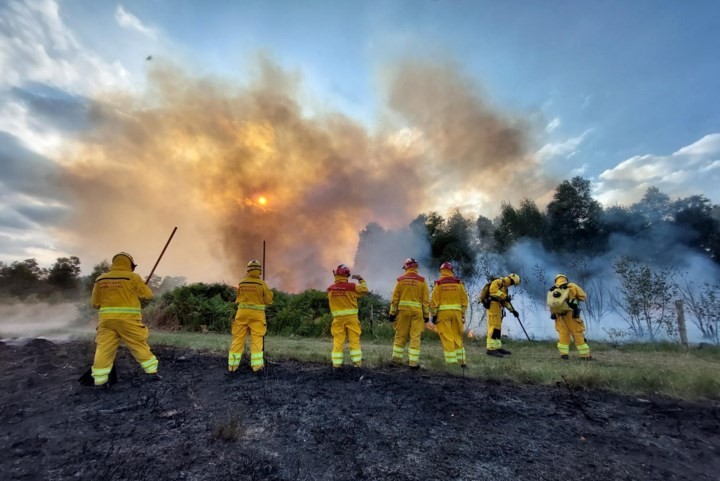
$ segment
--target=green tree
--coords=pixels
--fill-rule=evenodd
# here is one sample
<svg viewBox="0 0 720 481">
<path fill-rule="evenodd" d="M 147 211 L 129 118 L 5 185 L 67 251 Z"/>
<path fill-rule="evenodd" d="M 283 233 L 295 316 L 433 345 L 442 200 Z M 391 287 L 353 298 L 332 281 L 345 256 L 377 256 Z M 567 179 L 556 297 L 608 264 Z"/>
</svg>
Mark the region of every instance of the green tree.
<svg viewBox="0 0 720 481">
<path fill-rule="evenodd" d="M 61 294 L 66 297 L 74 297 L 78 295 L 81 284 L 81 280 L 80 276 L 81 270 L 79 257 L 74 256 L 69 257 L 63 257 L 57 258 L 56 262 L 50 267 L 47 277 L 47 282 L 50 286 L 52 290 Z"/>
<path fill-rule="evenodd" d="M 663 193 L 656 186 L 651 186 L 646 191 L 642 199 L 637 203 L 632 205 L 630 209 L 633 214 L 638 215 L 644 220 L 644 228 L 650 228 L 671 219 L 671 212 L 672 208 L 669 196 Z"/>
<path fill-rule="evenodd" d="M 482 252 L 491 252 L 496 250 L 496 245 L 494 233 L 495 233 L 495 227 L 491 219 L 483 216 L 479 215 L 476 221 L 477 235 L 477 243 L 478 249 Z"/>
<path fill-rule="evenodd" d="M 538 239 L 542 238 L 545 228 L 546 221 L 545 216 L 538 208 L 534 201 L 527 199 L 522 200 L 518 209 L 515 209 L 510 203 L 502 203 L 501 208 L 501 213 L 497 221 L 498 225 L 495 231 L 495 240 L 499 251 L 504 252 L 521 239 L 525 238 L 534 239 Z"/>
<path fill-rule="evenodd" d="M 9 265 L 5 265 L 0 272 L 0 292 L 15 297 L 23 299 L 32 294 L 39 295 L 47 294 L 44 282 L 47 275 L 47 270 L 40 267 L 36 259 L 32 258 L 21 261 L 16 261 Z"/>
<path fill-rule="evenodd" d="M 699 250 L 707 254 L 713 259 L 720 262 L 720 222 L 713 217 L 712 213 L 713 207 L 709 199 L 701 195 L 696 195 L 680 199 L 672 203 L 674 225 L 678 227 L 683 235 L 683 241 L 686 245 Z"/>
<path fill-rule="evenodd" d="M 425 215 L 418 216 L 411 225 L 411 229 L 417 229 L 421 222 L 424 227 L 426 235 L 430 244 L 431 251 L 430 256 L 430 266 L 436 270 L 442 262 L 451 261 L 457 265 L 456 274 L 465 277 L 471 277 L 475 272 L 475 264 L 476 251 L 473 245 L 473 223 L 456 211 L 449 219 L 445 219 L 435 212 Z"/>
<path fill-rule="evenodd" d="M 596 200 L 592 198 L 590 181 L 579 177 L 575 177 L 569 181 L 564 181 L 557 187 L 552 201 L 548 204 L 547 213 L 548 224 L 543 241 L 548 250 L 555 251 L 591 253 L 599 251 L 605 248 L 607 243 L 607 236 L 602 224 L 602 207 Z"/>
<path fill-rule="evenodd" d="M 111 265 L 107 260 L 104 260 L 94 266 L 90 274 L 83 279 L 83 290 L 86 296 L 89 296 L 91 293 L 95 282 L 99 276 L 110 271 Z"/>
</svg>

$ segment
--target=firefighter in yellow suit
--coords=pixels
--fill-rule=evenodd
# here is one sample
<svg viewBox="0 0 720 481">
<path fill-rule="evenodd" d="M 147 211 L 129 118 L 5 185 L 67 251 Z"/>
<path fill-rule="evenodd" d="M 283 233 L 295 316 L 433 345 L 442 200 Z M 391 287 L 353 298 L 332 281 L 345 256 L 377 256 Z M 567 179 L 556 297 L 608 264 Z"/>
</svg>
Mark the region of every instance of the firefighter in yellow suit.
<svg viewBox="0 0 720 481">
<path fill-rule="evenodd" d="M 501 334 L 502 328 L 502 320 L 505 308 L 509 309 L 515 317 L 519 317 L 519 313 L 512 307 L 511 301 L 512 297 L 508 292 L 508 287 L 520 284 L 520 277 L 516 274 L 512 273 L 507 276 L 499 278 L 492 281 L 489 287 L 490 306 L 487 310 L 488 324 L 488 331 L 486 345 L 486 354 L 495 357 L 503 358 L 503 355 L 510 355 L 511 352 L 502 348 Z"/>
<path fill-rule="evenodd" d="M 591 358 L 590 353 L 590 349 L 584 336 L 585 328 L 584 322 L 580 316 L 579 302 L 586 301 L 587 296 L 583 289 L 577 284 L 569 282 L 567 277 L 563 274 L 558 274 L 555 278 L 555 287 L 562 288 L 568 290 L 567 303 L 571 310 L 561 314 L 553 314 L 551 317 L 555 319 L 555 327 L 559 336 L 559 340 L 557 346 L 562 360 L 568 360 L 571 337 L 574 341 L 577 350 L 580 357 L 587 360 Z"/>
<path fill-rule="evenodd" d="M 430 311 L 433 317 L 433 323 L 437 325 L 437 329 L 443 348 L 446 364 L 459 364 L 462 368 L 467 366 L 465 350 L 463 346 L 464 320 L 468 304 L 468 298 L 466 290 L 461 280 L 455 277 L 453 266 L 450 262 L 445 262 L 439 266 L 441 277 L 434 284 L 430 302 Z"/>
<path fill-rule="evenodd" d="M 345 341 L 348 340 L 350 358 L 354 367 L 362 367 L 362 353 L 360 341 L 361 327 L 358 315 L 358 299 L 368 293 L 368 288 L 365 280 L 359 275 L 353 275 L 352 278 L 358 280 L 357 284 L 348 280 L 351 274 L 350 269 L 341 263 L 333 272 L 335 282 L 327 289 L 329 306 L 333 319 L 331 326 L 331 333 L 333 337 L 332 362 L 333 368 L 341 368 L 343 364 Z"/>
<path fill-rule="evenodd" d="M 420 354 L 421 336 L 426 323 L 429 322 L 429 291 L 426 279 L 418 274 L 418 262 L 412 258 L 407 258 L 403 264 L 404 274 L 398 278 L 393 292 L 389 312 L 389 320 L 395 322 L 395 329 L 396 333 L 394 341 L 392 359 L 395 364 L 402 364 L 405 347 L 409 337 L 408 356 L 409 366 L 416 369 L 420 367 Z"/>
<path fill-rule="evenodd" d="M 272 292 L 261 278 L 262 266 L 257 260 L 252 260 L 247 265 L 247 275 L 239 282 L 236 302 L 238 307 L 232 329 L 233 339 L 228 356 L 228 372 L 236 372 L 241 361 L 248 333 L 250 334 L 250 362 L 253 372 L 260 372 L 264 367 L 264 338 L 267 329 L 265 312 L 266 306 L 272 304 L 273 298 Z"/>
<path fill-rule="evenodd" d="M 99 311 L 99 321 L 97 329 L 95 358 L 91 371 L 95 386 L 107 386 L 110 374 L 120 342 L 124 342 L 135 359 L 152 380 L 160 380 L 157 374 L 158 361 L 151 351 L 147 341 L 149 333 L 142 320 L 140 299 L 152 299 L 153 293 L 138 274 L 134 273 L 136 265 L 131 255 L 121 251 L 113 257 L 110 271 L 98 277 L 92 291 L 92 306 Z"/>
</svg>

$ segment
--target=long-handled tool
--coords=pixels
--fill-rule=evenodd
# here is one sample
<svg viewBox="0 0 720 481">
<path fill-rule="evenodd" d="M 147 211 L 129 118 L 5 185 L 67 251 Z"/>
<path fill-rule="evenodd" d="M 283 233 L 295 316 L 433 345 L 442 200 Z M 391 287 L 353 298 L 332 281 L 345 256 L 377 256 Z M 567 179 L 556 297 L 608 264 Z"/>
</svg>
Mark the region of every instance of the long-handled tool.
<svg viewBox="0 0 720 481">
<path fill-rule="evenodd" d="M 526 336 L 528 340 L 528 341 L 532 342 L 532 340 L 528 334 L 521 320 L 518 312 L 511 303 L 508 302 L 507 305 L 509 306 L 517 320 Z"/>
<path fill-rule="evenodd" d="M 177 230 L 177 226 L 175 226 L 168 240 L 162 250 L 150 273 L 145 280 L 146 285 L 149 282 L 174 235 Z M 92 368 L 89 368 L 78 380 L 79 383 L 84 386 L 94 386 L 94 379 L 92 376 Z M 108 377 L 108 386 L 111 386 L 117 382 L 117 371 L 114 363 Z"/>
</svg>

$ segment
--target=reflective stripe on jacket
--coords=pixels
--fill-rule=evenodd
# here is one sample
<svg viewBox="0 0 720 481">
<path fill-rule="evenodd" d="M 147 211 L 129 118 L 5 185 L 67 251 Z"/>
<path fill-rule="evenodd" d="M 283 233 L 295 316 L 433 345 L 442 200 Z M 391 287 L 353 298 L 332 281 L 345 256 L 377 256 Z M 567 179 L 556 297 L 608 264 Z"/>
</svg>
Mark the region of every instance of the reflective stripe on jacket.
<svg viewBox="0 0 720 481">
<path fill-rule="evenodd" d="M 335 275 L 335 282 L 327 288 L 329 305 L 333 317 L 349 316 L 358 314 L 358 303 L 357 299 L 367 294 L 368 290 L 367 284 L 364 279 L 360 280 L 357 284 L 349 282 L 347 277 L 339 276 Z"/>
<path fill-rule="evenodd" d="M 92 306 L 99 310 L 99 320 L 111 319 L 142 320 L 140 299 L 152 299 L 152 292 L 139 275 L 132 272 L 130 261 L 126 256 L 116 256 L 110 271 L 98 277 L 93 287 L 92 296 Z"/>
<path fill-rule="evenodd" d="M 430 302 L 430 310 L 434 316 L 440 311 L 459 311 L 465 316 L 468 304 L 468 298 L 466 290 L 461 280 L 454 277 L 449 269 L 441 269 L 441 278 L 435 281 Z"/>
<path fill-rule="evenodd" d="M 404 275 L 399 277 L 394 288 L 390 307 L 389 314 L 394 314 L 398 311 L 411 311 L 422 312 L 424 318 L 429 315 L 429 289 L 425 278 L 417 274 L 417 268 L 409 268 Z"/>
<path fill-rule="evenodd" d="M 253 317 L 248 311 L 255 313 L 261 311 L 263 316 L 267 305 L 273 304 L 273 294 L 265 282 L 260 278 L 261 274 L 261 270 L 252 270 L 239 282 L 236 300 L 238 308 L 235 319 L 239 319 L 246 315 Z"/>
</svg>

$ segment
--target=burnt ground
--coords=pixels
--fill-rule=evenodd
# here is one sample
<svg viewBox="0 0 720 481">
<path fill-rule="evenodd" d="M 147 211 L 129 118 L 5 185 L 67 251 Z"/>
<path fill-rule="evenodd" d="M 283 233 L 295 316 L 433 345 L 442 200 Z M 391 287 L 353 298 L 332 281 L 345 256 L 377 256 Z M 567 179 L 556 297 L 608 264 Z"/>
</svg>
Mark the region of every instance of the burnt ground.
<svg viewBox="0 0 720 481">
<path fill-rule="evenodd" d="M 333 373 L 328 366 L 285 361 L 270 364 L 267 374 L 255 375 L 246 366 L 232 378 L 225 374 L 225 357 L 156 346 L 164 381 L 146 384 L 139 368 L 122 347 L 118 362 L 120 382 L 107 392 L 80 387 L 75 381 L 92 359 L 93 343 L 56 344 L 36 339 L 24 345 L 0 345 L 0 477 L 4 480 L 261 480 L 561 480 L 716 480 L 720 471 L 720 408 L 716 402 L 692 403 L 663 399 L 631 397 L 596 391 L 574 391 L 566 386 L 533 386 L 491 383 L 481 380 L 394 368 Z"/>
</svg>

